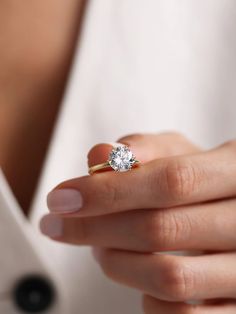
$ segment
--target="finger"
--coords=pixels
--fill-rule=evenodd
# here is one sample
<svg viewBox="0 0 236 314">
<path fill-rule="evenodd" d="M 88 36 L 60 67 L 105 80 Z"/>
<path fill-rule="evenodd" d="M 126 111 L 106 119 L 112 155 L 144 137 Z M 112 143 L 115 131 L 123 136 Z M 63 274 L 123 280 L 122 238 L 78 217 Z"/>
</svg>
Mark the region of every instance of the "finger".
<svg viewBox="0 0 236 314">
<path fill-rule="evenodd" d="M 87 160 L 89 168 L 90 167 L 97 164 L 103 163 L 107 160 L 109 155 L 111 151 L 113 146 L 112 144 L 105 143 L 101 143 L 92 147 L 87 156 Z M 116 144 L 118 144 L 117 142 Z"/>
<path fill-rule="evenodd" d="M 142 162 L 146 162 L 157 158 L 161 158 L 169 156 L 188 154 L 196 153 L 200 151 L 200 148 L 198 147 L 185 137 L 178 133 L 172 133 L 150 134 L 135 134 L 127 136 L 120 138 L 117 142 L 113 144 L 105 143 L 98 144 L 91 148 L 88 154 L 88 163 L 89 167 L 90 167 L 96 164 L 102 163 L 107 160 L 107 158 L 112 148 L 112 145 L 120 143 L 129 146 L 135 156 L 138 156 L 138 159 Z"/>
<path fill-rule="evenodd" d="M 199 256 L 176 256 L 157 254 L 144 254 L 113 250 L 107 250 L 103 249 L 98 252 L 97 259 L 102 269 L 107 276 L 118 282 L 139 290 L 158 299 L 169 301 L 182 301 L 193 300 L 216 299 L 220 298 L 233 299 L 236 297 L 236 270 L 235 266 L 236 258 L 236 253 L 218 254 Z"/>
<path fill-rule="evenodd" d="M 123 173 L 111 172 L 101 173 L 97 175 L 78 178 L 60 184 L 48 197 L 48 206 L 53 211 L 58 211 L 74 209 L 77 216 L 88 216 L 105 214 L 135 209 L 150 208 L 163 208 L 188 204 L 196 203 L 233 196 L 236 194 L 236 167 L 234 151 L 232 153 L 232 146 L 228 145 L 211 151 L 206 153 L 202 153 L 186 156 L 182 156 L 158 159 L 144 164 L 130 171 Z"/>
<path fill-rule="evenodd" d="M 210 251 L 229 250 L 236 250 L 236 200 L 232 199 L 219 202 L 202 204 L 194 206 L 190 206 L 158 210 L 154 209 L 130 211 L 100 216 L 79 218 L 75 217 L 65 217 L 61 215 L 50 214 L 45 216 L 41 222 L 41 231 L 48 236 L 60 241 L 67 243 L 81 245 L 93 245 L 103 247 L 126 250 L 144 252 L 187 250 L 206 250 Z M 54 234 L 54 226 L 59 224 L 60 219 L 61 233 Z"/>
<path fill-rule="evenodd" d="M 162 301 L 147 295 L 144 295 L 142 305 L 143 303 L 143 309 L 145 314 L 155 314 L 159 313 L 168 314 L 224 314 L 232 314 L 236 313 L 236 304 L 234 301 L 222 302 L 217 303 L 219 304 L 209 305 L 195 305 L 178 302 L 170 302 Z"/>
</svg>

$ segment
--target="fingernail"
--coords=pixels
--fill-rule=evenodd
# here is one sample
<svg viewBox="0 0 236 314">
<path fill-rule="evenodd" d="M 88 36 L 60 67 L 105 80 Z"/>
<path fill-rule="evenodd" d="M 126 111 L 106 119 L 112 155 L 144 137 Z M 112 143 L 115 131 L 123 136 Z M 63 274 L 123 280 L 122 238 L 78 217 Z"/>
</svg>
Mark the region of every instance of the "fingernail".
<svg viewBox="0 0 236 314">
<path fill-rule="evenodd" d="M 61 218 L 55 215 L 49 215 L 43 217 L 40 222 L 40 229 L 43 234 L 48 236 L 49 237 L 56 238 L 61 236 L 63 232 L 63 222 Z"/>
<path fill-rule="evenodd" d="M 78 211 L 82 206 L 82 198 L 81 194 L 78 190 L 72 189 L 56 189 L 58 190 L 54 190 L 48 194 L 47 199 L 47 204 L 49 209 L 54 212 L 59 212 L 63 213 Z"/>
</svg>

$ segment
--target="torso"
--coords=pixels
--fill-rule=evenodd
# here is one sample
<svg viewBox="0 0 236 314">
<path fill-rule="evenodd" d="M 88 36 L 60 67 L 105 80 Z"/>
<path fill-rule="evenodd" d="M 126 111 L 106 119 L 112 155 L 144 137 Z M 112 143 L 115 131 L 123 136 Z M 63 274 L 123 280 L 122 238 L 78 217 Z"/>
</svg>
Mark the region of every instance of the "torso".
<svg viewBox="0 0 236 314">
<path fill-rule="evenodd" d="M 16 1 L 4 2 L 0 5 L 0 36 L 1 40 L 0 63 L 0 164 L 16 197 L 24 212 L 28 212 L 33 194 L 36 186 L 51 134 L 56 116 L 59 109 L 77 37 L 83 10 L 84 1 L 76 0 L 64 3 L 60 5 L 54 0 L 49 0 L 46 6 L 41 2 L 27 3 L 27 9 Z"/>
<path fill-rule="evenodd" d="M 236 47 L 234 37 L 236 26 L 235 11 L 235 1 L 208 0 L 204 1 L 187 0 L 182 2 L 158 0 L 144 1 L 124 0 L 94 1 L 90 2 L 90 11 L 86 19 L 86 31 L 82 44 L 83 50 L 78 53 L 59 124 L 47 160 L 32 211 L 31 221 L 36 231 L 42 215 L 48 213 L 45 202 L 47 192 L 61 181 L 87 173 L 86 154 L 89 148 L 98 142 L 113 141 L 126 134 L 137 132 L 161 132 L 165 130 L 178 130 L 204 147 L 209 147 L 233 137 L 236 133 L 235 116 L 236 87 L 236 65 L 235 61 Z M 45 251 L 45 259 L 60 278 L 61 286 L 66 293 L 69 310 L 61 312 L 71 314 L 78 313 L 89 314 L 93 313 L 114 314 L 141 314 L 140 297 L 136 291 L 117 285 L 101 274 L 100 268 L 95 264 L 88 248 L 81 246 L 70 246 L 51 241 L 46 241 L 45 237 L 38 235 L 38 243 L 42 244 Z M 1 253 L 1 265 L 4 257 Z M 39 251 L 37 244 L 34 251 Z M 6 232 L 3 237 L 9 238 Z"/>
</svg>

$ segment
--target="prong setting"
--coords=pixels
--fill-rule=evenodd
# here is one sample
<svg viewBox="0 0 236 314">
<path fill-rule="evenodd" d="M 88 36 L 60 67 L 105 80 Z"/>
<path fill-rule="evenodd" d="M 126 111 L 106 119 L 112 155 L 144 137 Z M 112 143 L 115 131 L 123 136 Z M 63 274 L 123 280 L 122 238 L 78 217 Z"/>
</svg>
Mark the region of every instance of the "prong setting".
<svg viewBox="0 0 236 314">
<path fill-rule="evenodd" d="M 136 163 L 136 161 L 135 157 L 131 151 L 128 146 L 122 145 L 124 146 L 119 146 L 115 148 L 114 147 L 109 155 L 109 159 L 108 160 L 109 164 L 115 171 L 119 172 L 123 172 L 131 170 L 132 166 Z"/>
</svg>

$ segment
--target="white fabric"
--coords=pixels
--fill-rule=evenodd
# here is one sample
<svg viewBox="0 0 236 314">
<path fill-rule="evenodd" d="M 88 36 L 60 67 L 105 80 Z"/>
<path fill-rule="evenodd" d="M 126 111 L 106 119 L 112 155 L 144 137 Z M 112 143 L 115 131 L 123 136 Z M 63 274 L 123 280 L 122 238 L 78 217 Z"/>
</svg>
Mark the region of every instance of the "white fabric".
<svg viewBox="0 0 236 314">
<path fill-rule="evenodd" d="M 118 137 L 135 132 L 158 132 L 166 130 L 175 130 L 183 133 L 199 145 L 208 148 L 235 137 L 236 131 L 235 117 L 236 113 L 236 39 L 235 35 L 236 25 L 236 1 L 229 0 L 91 0 L 88 6 L 81 40 L 76 51 L 71 74 L 66 92 L 36 196 L 32 208 L 31 220 L 35 235 L 40 243 L 41 258 L 46 267 L 52 267 L 63 284 L 60 288 L 65 299 L 66 312 L 54 311 L 58 314 L 142 314 L 140 293 L 111 282 L 103 275 L 91 256 L 90 248 L 64 245 L 48 240 L 37 232 L 40 217 L 47 212 L 45 199 L 48 191 L 61 181 L 87 173 L 86 155 L 91 146 L 99 142 L 114 142 Z"/>
</svg>

